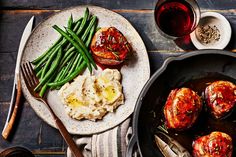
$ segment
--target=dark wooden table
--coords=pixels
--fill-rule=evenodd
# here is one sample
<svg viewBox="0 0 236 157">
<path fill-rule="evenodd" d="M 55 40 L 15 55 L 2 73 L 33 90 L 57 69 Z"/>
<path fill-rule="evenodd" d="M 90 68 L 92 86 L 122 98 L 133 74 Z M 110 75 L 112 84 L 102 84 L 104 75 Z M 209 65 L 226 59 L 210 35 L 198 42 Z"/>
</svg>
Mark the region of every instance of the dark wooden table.
<svg viewBox="0 0 236 157">
<path fill-rule="evenodd" d="M 195 49 L 187 40 L 187 46 L 180 43 L 178 43 L 178 47 L 175 42 L 166 39 L 159 35 L 155 27 L 153 15 L 153 11 L 156 0 L 91 0 L 84 1 L 82 0 L 21 0 L 1 0 L 0 3 L 0 84 L 0 130 L 2 130 L 6 119 L 10 100 L 13 81 L 16 58 L 19 43 L 24 27 L 33 14 L 36 18 L 35 24 L 37 24 L 48 16 L 65 8 L 80 5 L 90 4 L 99 6 L 110 9 L 120 14 L 129 20 L 138 31 L 147 47 L 152 73 L 159 68 L 165 59 L 170 56 L 180 55 Z M 6 141 L 0 137 L 0 151 L 8 147 L 21 145 L 29 148 L 32 152 L 38 156 L 59 156 L 57 157 L 65 156 L 67 146 L 66 145 L 58 131 L 48 125 L 37 116 L 28 103 L 24 100 L 24 105 L 21 111 L 15 131 L 10 141 Z M 231 24 L 233 32 L 230 44 L 225 49 L 236 52 L 236 43 L 235 39 L 236 33 L 236 0 L 197 0 L 202 11 L 215 11 L 221 13 L 228 19 Z"/>
</svg>

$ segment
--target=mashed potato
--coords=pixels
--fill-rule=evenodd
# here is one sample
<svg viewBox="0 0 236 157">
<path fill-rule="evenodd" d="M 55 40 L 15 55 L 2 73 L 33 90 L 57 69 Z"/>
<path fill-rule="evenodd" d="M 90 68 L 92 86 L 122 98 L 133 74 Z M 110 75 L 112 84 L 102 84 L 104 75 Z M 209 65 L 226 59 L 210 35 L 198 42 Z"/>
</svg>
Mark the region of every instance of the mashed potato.
<svg viewBox="0 0 236 157">
<path fill-rule="evenodd" d="M 102 119 L 104 115 L 108 112 L 112 112 L 120 105 L 124 103 L 124 96 L 122 92 L 122 86 L 120 82 L 121 76 L 120 71 L 111 69 L 107 69 L 97 76 L 79 76 L 73 81 L 75 82 L 65 84 L 58 92 L 60 98 L 62 102 L 65 106 L 65 109 L 68 115 L 75 119 L 81 120 L 82 119 L 87 119 L 95 121 L 97 119 Z"/>
</svg>

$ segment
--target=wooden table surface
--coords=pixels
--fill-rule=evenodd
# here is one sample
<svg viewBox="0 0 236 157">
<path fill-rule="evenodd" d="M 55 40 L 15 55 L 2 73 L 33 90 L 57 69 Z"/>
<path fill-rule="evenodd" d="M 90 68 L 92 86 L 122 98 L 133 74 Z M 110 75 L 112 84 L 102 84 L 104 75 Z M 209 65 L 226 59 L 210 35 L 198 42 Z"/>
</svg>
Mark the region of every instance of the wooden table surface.
<svg viewBox="0 0 236 157">
<path fill-rule="evenodd" d="M 194 50 L 194 47 L 186 40 L 184 46 L 181 42 L 178 47 L 175 42 L 168 40 L 161 36 L 160 36 L 155 27 L 153 15 L 153 11 L 156 1 L 157 0 L 85 0 L 20 0 L 1 0 L 0 3 L 0 130 L 2 130 L 6 119 L 11 96 L 15 65 L 18 47 L 23 30 L 30 17 L 34 15 L 36 17 L 35 24 L 36 25 L 50 15 L 65 8 L 80 5 L 95 5 L 110 9 L 120 14 L 132 23 L 139 33 L 147 47 L 152 73 L 159 68 L 165 59 L 170 56 L 180 55 L 189 51 Z M 46 156 L 56 156 L 60 157 L 65 156 L 67 146 L 66 145 L 58 131 L 48 125 L 37 116 L 28 103 L 24 100 L 24 105 L 20 113 L 20 117 L 17 121 L 17 126 L 12 137 L 9 141 L 6 141 L 2 138 L 0 138 L 0 151 L 8 147 L 21 145 L 30 149 L 37 156 L 45 157 Z M 207 11 L 215 11 L 224 15 L 229 21 L 232 27 L 232 37 L 230 43 L 225 50 L 236 51 L 236 43 L 235 39 L 236 33 L 236 0 L 198 0 L 198 2 L 202 12 Z"/>
</svg>

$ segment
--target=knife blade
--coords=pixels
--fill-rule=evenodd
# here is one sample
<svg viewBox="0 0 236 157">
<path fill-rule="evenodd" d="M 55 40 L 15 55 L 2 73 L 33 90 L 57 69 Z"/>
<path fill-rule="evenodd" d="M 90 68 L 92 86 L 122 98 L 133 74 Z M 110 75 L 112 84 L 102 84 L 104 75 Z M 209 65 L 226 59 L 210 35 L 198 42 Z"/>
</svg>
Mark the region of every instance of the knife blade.
<svg viewBox="0 0 236 157">
<path fill-rule="evenodd" d="M 24 47 L 25 47 L 26 42 L 31 33 L 33 26 L 34 17 L 33 15 L 27 24 L 23 32 L 20 42 L 18 50 L 16 65 L 15 72 L 14 82 L 12 91 L 12 95 L 10 103 L 7 117 L 2 133 L 3 138 L 6 139 L 7 139 L 10 133 L 17 115 L 18 110 L 20 103 L 21 96 L 22 94 L 21 89 L 20 74 L 19 76 L 20 70 L 20 64 Z"/>
</svg>

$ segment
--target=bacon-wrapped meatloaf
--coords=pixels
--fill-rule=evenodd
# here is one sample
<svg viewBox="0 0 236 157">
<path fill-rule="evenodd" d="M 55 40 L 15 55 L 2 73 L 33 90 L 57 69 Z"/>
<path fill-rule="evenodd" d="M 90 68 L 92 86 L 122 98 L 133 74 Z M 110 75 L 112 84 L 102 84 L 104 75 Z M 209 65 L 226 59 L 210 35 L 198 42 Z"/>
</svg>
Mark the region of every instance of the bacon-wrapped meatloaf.
<svg viewBox="0 0 236 157">
<path fill-rule="evenodd" d="M 199 138 L 193 142 L 193 156 L 196 157 L 232 157 L 233 148 L 232 139 L 228 134 L 220 132 L 212 132 L 211 134 L 204 136 L 203 136 Z"/>
<path fill-rule="evenodd" d="M 209 110 L 215 118 L 221 118 L 225 116 L 232 111 L 233 107 L 235 106 L 236 98 L 236 86 L 232 83 L 228 81 L 218 81 L 211 83 L 205 90 L 205 97 L 207 105 L 207 106 Z"/>
<path fill-rule="evenodd" d="M 179 89 L 175 89 L 171 91 L 167 99 L 166 103 L 164 107 L 164 115 L 166 120 L 166 124 L 167 128 L 177 129 L 178 130 L 182 130 L 190 128 L 194 123 L 198 117 L 200 112 L 202 109 L 202 102 L 200 97 L 197 93 L 192 90 L 188 88 L 181 88 Z"/>
</svg>

